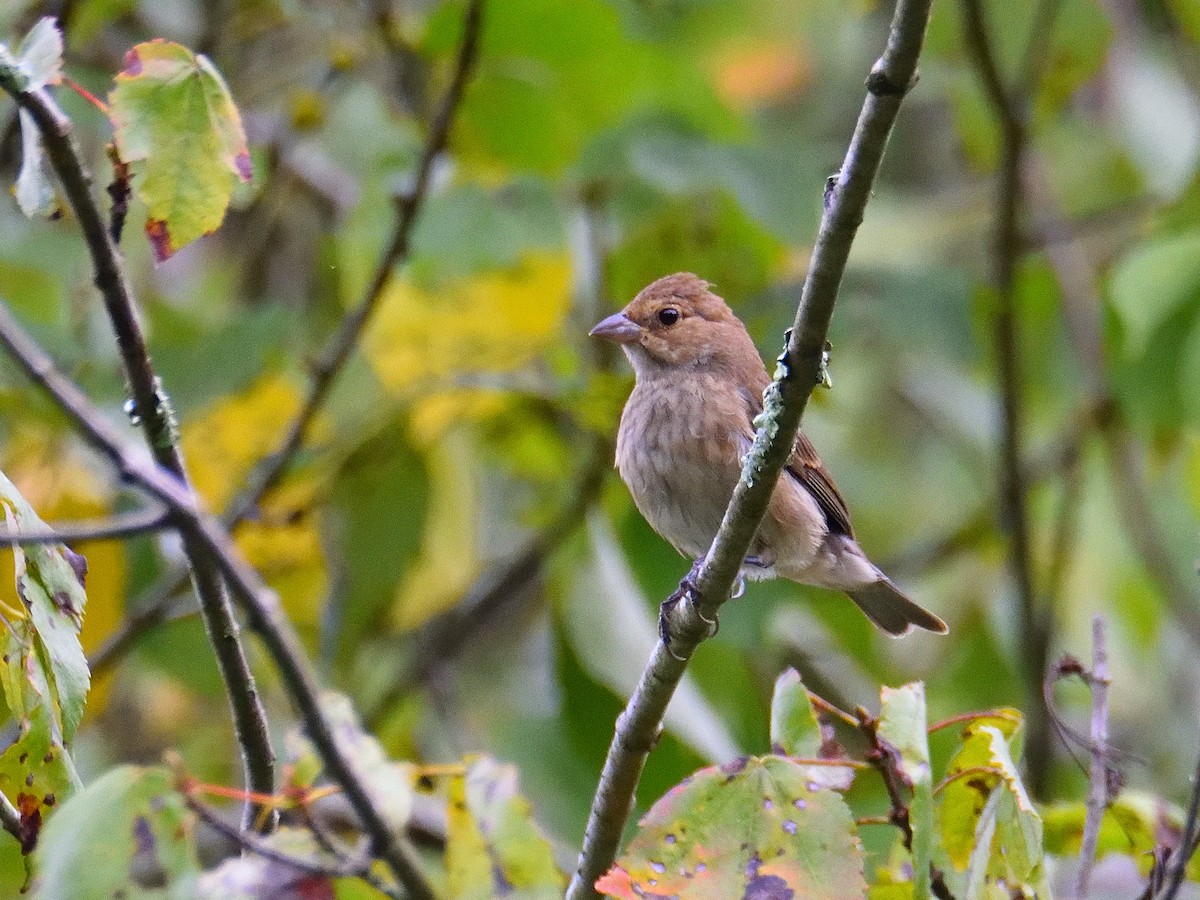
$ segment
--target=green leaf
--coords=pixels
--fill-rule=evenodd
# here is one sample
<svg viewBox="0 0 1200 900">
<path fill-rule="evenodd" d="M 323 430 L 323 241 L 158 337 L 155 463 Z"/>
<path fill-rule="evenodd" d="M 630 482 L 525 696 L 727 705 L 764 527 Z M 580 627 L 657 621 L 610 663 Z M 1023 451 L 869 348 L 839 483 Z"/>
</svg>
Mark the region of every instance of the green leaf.
<svg viewBox="0 0 1200 900">
<path fill-rule="evenodd" d="M 913 834 L 912 853 L 914 896 L 920 900 L 929 896 L 933 836 L 933 787 L 929 753 L 924 685 L 918 681 L 896 689 L 884 686 L 881 690 L 881 715 L 877 733 L 879 738 L 899 753 L 899 770 L 914 792 L 910 806 L 910 822 Z"/>
<path fill-rule="evenodd" d="M 43 827 L 53 812 L 78 787 L 78 778 L 71 761 L 60 740 L 53 736 L 45 705 L 37 705 L 20 720 L 17 739 L 0 755 L 0 789 L 12 802 L 21 815 L 21 848 L 23 853 L 31 853 L 37 844 Z"/>
<path fill-rule="evenodd" d="M 810 782 L 807 768 L 784 757 L 744 758 L 728 765 L 703 769 L 661 798 L 639 824 L 639 829 L 624 855 L 595 885 L 602 893 L 619 898 L 678 895 L 695 897 L 792 896 L 815 900 L 860 899 L 866 894 L 863 853 L 849 809 L 840 795 Z"/>
<path fill-rule="evenodd" d="M 413 566 L 421 550 L 431 498 L 430 472 L 424 459 L 414 447 L 406 422 L 396 419 L 354 447 L 337 470 L 330 493 L 327 522 L 330 542 L 335 554 L 355 559 L 355 564 L 347 568 L 339 620 L 330 636 L 341 654 L 354 653 L 375 626 L 383 612 L 393 606 L 399 581 Z M 361 548 L 386 548 L 386 552 L 361 553 Z"/>
<path fill-rule="evenodd" d="M 817 757 L 822 743 L 821 727 L 799 674 L 794 668 L 788 668 L 776 680 L 771 709 L 771 743 L 773 751 L 788 756 Z"/>
<path fill-rule="evenodd" d="M 1022 882 L 1039 874 L 1042 857 L 1042 823 L 1024 788 L 1004 734 L 997 726 L 975 722 L 967 727 L 963 742 L 947 768 L 948 781 L 941 795 L 940 820 L 943 847 L 952 864 L 960 871 L 968 870 L 977 847 L 978 837 L 988 826 L 980 824 L 987 806 L 994 801 L 995 825 L 994 841 L 989 841 L 988 873 Z M 997 789 L 1001 795 L 993 801 L 992 796 Z"/>
<path fill-rule="evenodd" d="M 1043 74 L 1035 106 L 1035 113 L 1043 117 L 1053 116 L 1064 106 L 1074 93 L 1096 73 L 1104 62 L 1113 33 L 1113 27 L 1098 0 L 1065 0 L 1060 5 L 1050 45 L 1044 49 L 1048 64 Z M 1036 14 L 1031 10 L 1030 20 Z"/>
<path fill-rule="evenodd" d="M 1126 356 L 1130 358 L 1138 357 L 1147 350 L 1150 339 L 1162 324 L 1185 305 L 1200 299 L 1200 230 L 1193 230 L 1139 244 L 1118 263 L 1112 275 L 1110 287 L 1111 303 L 1124 327 Z"/>
<path fill-rule="evenodd" d="M 137 195 L 148 208 L 146 231 L 159 262 L 166 259 L 182 246 L 216 229 L 221 224 L 236 182 L 251 180 L 250 158 L 240 116 L 223 79 L 207 58 L 175 43 L 157 40 L 136 45 L 126 56 L 124 69 L 116 77 L 109 99 L 116 146 L 122 160 L 133 165 Z"/>
<path fill-rule="evenodd" d="M 517 772 L 514 766 L 502 765 L 487 757 L 468 758 L 466 773 L 452 780 L 449 793 L 447 846 L 446 855 L 450 896 L 467 900 L 484 900 L 499 896 L 519 896 L 528 900 L 559 898 L 567 882 L 555 864 L 551 845 L 532 820 L 529 803 L 517 793 Z"/>
<path fill-rule="evenodd" d="M 61 544 L 34 544 L 13 549 L 18 594 L 33 624 L 33 632 L 23 631 L 22 655 L 31 662 L 26 671 L 32 679 L 35 668 L 44 667 L 46 687 L 32 686 L 39 696 L 31 697 L 27 692 L 28 680 L 6 679 L 4 685 L 10 709 L 19 714 L 44 701 L 48 704 L 57 737 L 64 743 L 71 742 L 82 714 L 91 677 L 79 639 L 86 596 L 83 585 L 88 567 L 84 558 Z M 0 505 L 12 530 L 42 531 L 47 527 L 8 479 L 0 472 Z M 17 634 L 10 628 L 8 639 L 10 647 Z"/>
<path fill-rule="evenodd" d="M 137 898 L 194 898 L 199 867 L 192 846 L 192 819 L 180 795 L 173 788 L 170 774 L 163 769 L 122 766 L 110 771 L 70 799 L 46 827 L 34 858 L 38 889 L 37 896 L 49 900 L 110 900 L 114 897 Z"/>
</svg>

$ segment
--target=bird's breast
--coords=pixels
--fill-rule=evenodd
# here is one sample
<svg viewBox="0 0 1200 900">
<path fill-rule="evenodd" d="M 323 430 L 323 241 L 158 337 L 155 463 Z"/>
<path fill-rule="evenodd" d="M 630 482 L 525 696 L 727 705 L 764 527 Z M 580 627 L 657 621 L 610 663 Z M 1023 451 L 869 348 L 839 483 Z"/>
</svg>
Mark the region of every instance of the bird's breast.
<svg viewBox="0 0 1200 900">
<path fill-rule="evenodd" d="M 625 407 L 617 440 L 617 466 L 638 508 L 654 529 L 684 554 L 695 559 L 707 551 L 720 524 L 740 472 L 740 441 L 738 428 L 745 416 L 741 398 L 709 377 L 695 376 L 683 379 L 639 381 Z"/>
</svg>

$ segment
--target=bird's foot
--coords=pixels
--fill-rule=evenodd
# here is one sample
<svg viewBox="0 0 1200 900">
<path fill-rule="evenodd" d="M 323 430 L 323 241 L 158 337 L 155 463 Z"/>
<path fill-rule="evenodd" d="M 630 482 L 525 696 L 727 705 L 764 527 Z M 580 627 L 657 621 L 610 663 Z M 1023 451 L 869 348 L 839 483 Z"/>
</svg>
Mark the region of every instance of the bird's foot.
<svg viewBox="0 0 1200 900">
<path fill-rule="evenodd" d="M 699 612 L 695 602 L 698 592 L 695 581 L 704 562 L 704 557 L 696 560 L 688 574 L 682 579 L 678 588 L 660 605 L 658 623 L 659 637 L 668 651 L 679 661 L 686 661 L 686 657 L 682 657 L 671 649 L 672 639 L 669 618 L 674 609 L 685 600 L 689 601 L 698 618 L 708 626 L 710 630 L 708 637 L 714 637 L 719 631 L 719 618 L 709 619 Z"/>
</svg>

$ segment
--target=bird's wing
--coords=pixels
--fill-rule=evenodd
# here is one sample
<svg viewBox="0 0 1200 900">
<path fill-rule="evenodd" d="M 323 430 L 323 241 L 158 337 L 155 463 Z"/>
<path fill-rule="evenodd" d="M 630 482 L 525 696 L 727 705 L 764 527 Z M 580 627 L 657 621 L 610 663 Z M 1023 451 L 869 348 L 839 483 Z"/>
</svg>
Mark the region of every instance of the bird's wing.
<svg viewBox="0 0 1200 900">
<path fill-rule="evenodd" d="M 798 432 L 792 455 L 785 466 L 785 473 L 796 481 L 814 498 L 825 515 L 830 532 L 854 537 L 847 504 L 837 488 L 830 474 L 821 461 L 815 449 L 803 432 Z M 741 392 L 746 401 L 748 416 L 748 429 L 751 441 L 755 431 L 753 420 L 762 411 L 761 390 L 757 395 L 752 389 L 745 389 Z"/>
</svg>

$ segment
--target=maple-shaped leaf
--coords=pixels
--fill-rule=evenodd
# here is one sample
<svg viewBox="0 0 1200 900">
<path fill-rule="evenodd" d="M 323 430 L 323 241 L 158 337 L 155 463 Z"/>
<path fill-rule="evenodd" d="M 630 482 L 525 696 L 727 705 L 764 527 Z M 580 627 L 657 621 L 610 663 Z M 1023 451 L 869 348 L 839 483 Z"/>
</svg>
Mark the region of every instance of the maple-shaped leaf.
<svg viewBox="0 0 1200 900">
<path fill-rule="evenodd" d="M 207 58 L 171 41 L 155 40 L 137 45 L 126 54 L 124 69 L 117 75 L 108 103 L 119 158 L 133 167 L 137 197 L 147 206 L 148 215 L 145 228 L 157 259 L 162 261 L 193 240 L 213 231 L 221 224 L 237 181 L 248 182 L 251 176 L 250 158 L 241 118 L 223 78 Z"/>
</svg>

